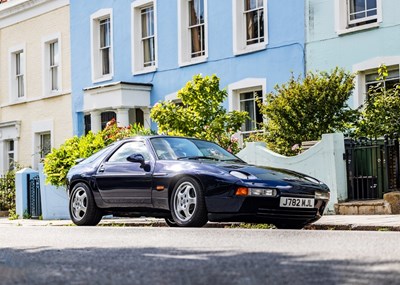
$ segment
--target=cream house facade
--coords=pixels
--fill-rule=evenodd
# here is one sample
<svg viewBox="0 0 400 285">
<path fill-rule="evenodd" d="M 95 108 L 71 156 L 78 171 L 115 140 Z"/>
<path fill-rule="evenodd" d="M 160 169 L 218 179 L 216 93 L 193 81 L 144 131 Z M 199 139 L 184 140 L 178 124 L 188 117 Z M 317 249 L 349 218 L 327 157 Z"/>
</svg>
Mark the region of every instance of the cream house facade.
<svg viewBox="0 0 400 285">
<path fill-rule="evenodd" d="M 69 0 L 10 0 L 0 5 L 0 174 L 14 167 L 15 164 L 36 169 L 37 165 L 52 148 L 61 145 L 67 138 L 72 137 L 70 53 L 70 23 Z"/>
</svg>

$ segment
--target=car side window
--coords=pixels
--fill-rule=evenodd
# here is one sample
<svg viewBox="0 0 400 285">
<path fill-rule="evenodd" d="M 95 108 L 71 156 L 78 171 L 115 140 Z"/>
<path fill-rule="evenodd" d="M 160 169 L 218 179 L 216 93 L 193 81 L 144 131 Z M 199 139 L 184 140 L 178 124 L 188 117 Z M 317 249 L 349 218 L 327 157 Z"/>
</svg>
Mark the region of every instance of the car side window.
<svg viewBox="0 0 400 285">
<path fill-rule="evenodd" d="M 114 162 L 112 163 L 118 162 L 122 163 L 127 162 L 127 157 L 128 157 L 133 154 L 142 154 L 146 161 L 150 159 L 150 155 L 148 150 L 144 142 L 140 141 L 134 141 L 132 142 L 128 142 L 124 144 L 118 149 L 116 151 L 108 160 L 108 162 Z"/>
</svg>

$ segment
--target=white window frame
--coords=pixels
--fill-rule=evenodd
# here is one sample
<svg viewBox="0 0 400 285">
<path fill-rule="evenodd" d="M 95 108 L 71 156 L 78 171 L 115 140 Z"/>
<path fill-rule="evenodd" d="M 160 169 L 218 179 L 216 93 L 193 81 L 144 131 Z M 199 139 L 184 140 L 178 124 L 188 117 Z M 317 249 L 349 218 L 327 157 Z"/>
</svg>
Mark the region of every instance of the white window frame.
<svg viewBox="0 0 400 285">
<path fill-rule="evenodd" d="M 243 111 L 245 110 L 241 110 L 241 103 L 245 101 L 253 101 L 254 112 L 255 110 L 256 112 L 256 107 L 257 101 L 256 103 L 256 98 L 241 100 L 240 97 L 241 94 L 249 93 L 253 93 L 260 91 L 261 93 L 261 98 L 259 99 L 263 99 L 262 86 L 259 86 L 255 87 L 251 87 L 239 90 L 236 90 L 239 101 L 239 111 Z M 243 132 L 253 132 L 258 130 L 257 127 L 256 117 L 255 120 L 253 120 L 252 124 L 254 124 L 255 128 L 252 130 L 240 130 Z"/>
<path fill-rule="evenodd" d="M 157 1 L 151 0 L 136 0 L 131 4 L 132 20 L 131 26 L 132 52 L 132 63 L 131 63 L 133 75 L 141 74 L 156 71 L 158 66 L 158 58 L 157 23 Z M 153 6 L 154 23 L 154 54 L 155 60 L 154 65 L 150 66 L 144 66 L 144 54 L 142 42 L 141 13 L 142 9 L 150 6 Z"/>
<path fill-rule="evenodd" d="M 27 97 L 26 92 L 27 88 L 26 87 L 27 83 L 26 68 L 26 51 L 25 44 L 20 44 L 9 49 L 9 94 L 10 102 L 12 103 L 25 102 Z M 18 85 L 16 65 L 16 55 L 22 53 L 24 54 L 22 62 L 20 62 L 20 68 L 22 68 L 23 72 L 21 75 L 23 79 L 23 96 L 19 97 L 18 94 Z"/>
<path fill-rule="evenodd" d="M 392 57 L 378 57 L 367 60 L 353 65 L 352 72 L 357 74 L 355 80 L 355 86 L 353 96 L 353 108 L 357 108 L 364 104 L 366 97 L 366 84 L 365 75 L 374 72 L 384 63 L 388 68 L 400 68 L 400 56 L 394 56 Z"/>
<path fill-rule="evenodd" d="M 264 18 L 264 41 L 259 43 L 251 44 L 247 45 L 246 32 L 246 20 L 244 10 L 244 0 L 232 0 L 233 39 L 233 55 L 239 55 L 259 51 L 267 48 L 268 42 L 268 17 L 267 0 L 263 0 Z"/>
<path fill-rule="evenodd" d="M 33 122 L 32 125 L 32 163 L 33 169 L 38 169 L 38 165 L 41 161 L 40 146 L 41 148 L 41 135 L 46 134 L 50 134 L 50 136 L 51 150 L 54 146 L 54 125 L 53 120 L 47 120 L 45 121 L 41 121 Z"/>
<path fill-rule="evenodd" d="M 378 20 L 375 22 L 358 26 L 350 27 L 349 18 L 349 5 L 347 0 L 334 0 L 335 10 L 335 32 L 339 35 L 350 33 L 362 30 L 374 28 L 379 27 L 382 20 L 382 0 L 377 0 L 377 17 L 367 18 L 362 21 L 374 19 L 376 18 Z"/>
<path fill-rule="evenodd" d="M 12 121 L 8 122 L 0 123 L 0 174 L 5 174 L 9 170 L 8 165 L 8 147 L 7 141 L 14 141 L 14 162 L 18 162 L 19 158 L 18 156 L 20 132 L 21 121 Z"/>
<path fill-rule="evenodd" d="M 42 47 L 43 67 L 42 71 L 43 75 L 43 97 L 52 96 L 62 94 L 62 56 L 61 49 L 62 51 L 61 34 L 59 33 L 51 35 L 42 38 Z M 53 91 L 52 86 L 52 76 L 50 62 L 50 45 L 57 42 L 58 46 L 58 53 L 57 74 L 57 81 L 58 89 Z"/>
<path fill-rule="evenodd" d="M 113 63 L 114 63 L 113 56 L 113 16 L 112 9 L 101 9 L 91 15 L 90 19 L 91 35 L 91 60 L 92 78 L 92 82 L 95 83 L 112 80 L 114 74 L 114 70 Z M 100 49 L 100 21 L 108 18 L 110 19 L 110 54 L 109 63 L 110 73 L 103 75 L 102 72 L 102 59 Z"/>
<path fill-rule="evenodd" d="M 184 66 L 201 63 L 206 61 L 208 57 L 208 4 L 208 0 L 204 0 L 204 55 L 192 58 L 191 53 L 191 38 L 189 28 L 189 16 L 188 12 L 189 8 L 189 0 L 178 0 L 178 60 L 179 66 Z"/>
<path fill-rule="evenodd" d="M 228 100 L 228 110 L 233 111 L 235 110 L 240 111 L 240 94 L 243 93 L 252 91 L 261 90 L 262 100 L 265 101 L 266 88 L 267 84 L 267 80 L 264 78 L 245 78 L 245 79 L 232 83 L 227 86 Z M 243 134 L 245 134 L 253 132 L 257 132 L 257 130 L 249 132 L 243 132 L 241 131 L 236 135 L 239 139 L 239 144 L 243 146 Z"/>
<path fill-rule="evenodd" d="M 4 170 L 8 171 L 14 169 L 15 169 L 16 155 L 16 142 L 12 139 L 8 140 L 5 140 L 6 150 L 6 169 Z M 14 155 L 12 160 L 13 162 L 13 166 L 11 168 L 9 157 L 10 154 Z M 13 144 L 13 150 L 10 150 L 10 145 L 11 141 Z"/>
</svg>

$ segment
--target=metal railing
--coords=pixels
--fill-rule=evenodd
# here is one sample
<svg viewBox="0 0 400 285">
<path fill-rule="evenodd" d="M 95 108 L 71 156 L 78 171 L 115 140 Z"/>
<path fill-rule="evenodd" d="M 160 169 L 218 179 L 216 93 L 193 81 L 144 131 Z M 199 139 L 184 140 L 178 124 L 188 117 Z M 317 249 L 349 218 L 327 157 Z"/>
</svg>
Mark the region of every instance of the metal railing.
<svg viewBox="0 0 400 285">
<path fill-rule="evenodd" d="M 400 189 L 399 176 L 399 165 L 400 161 L 399 156 L 399 140 L 397 134 L 391 138 L 387 135 L 382 139 L 371 139 L 363 138 L 355 140 L 353 139 L 345 139 L 345 152 L 344 157 L 346 164 L 348 191 L 348 200 L 355 200 L 382 199 L 384 193 Z"/>
<path fill-rule="evenodd" d="M 28 175 L 27 183 L 28 191 L 27 190 L 28 196 L 28 209 L 27 207 L 28 215 L 32 218 L 39 218 L 42 214 L 41 200 L 40 189 L 40 182 L 39 177 L 36 173 L 36 175 Z"/>
<path fill-rule="evenodd" d="M 250 136 L 254 134 L 260 134 L 264 133 L 264 130 L 253 130 L 251 131 L 240 131 L 236 134 L 238 134 L 238 142 L 239 148 L 243 148 L 245 145 L 245 143 L 246 139 Z"/>
</svg>

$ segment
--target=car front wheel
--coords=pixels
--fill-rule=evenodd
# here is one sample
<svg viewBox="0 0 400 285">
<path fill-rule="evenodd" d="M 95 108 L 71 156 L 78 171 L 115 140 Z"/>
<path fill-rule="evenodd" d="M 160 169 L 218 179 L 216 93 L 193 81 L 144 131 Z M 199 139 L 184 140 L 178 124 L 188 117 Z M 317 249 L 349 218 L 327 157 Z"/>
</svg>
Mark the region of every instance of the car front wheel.
<svg viewBox="0 0 400 285">
<path fill-rule="evenodd" d="M 69 211 L 71 219 L 73 223 L 79 226 L 94 226 L 98 224 L 102 218 L 103 215 L 101 210 L 96 206 L 92 193 L 87 185 L 83 183 L 79 183 L 74 186 L 71 194 L 69 202 Z"/>
<path fill-rule="evenodd" d="M 201 185 L 194 179 L 190 177 L 186 177 L 181 179 L 177 182 L 175 187 L 172 193 L 170 202 L 171 208 L 171 214 L 177 226 L 186 227 L 201 227 L 207 223 L 207 212 L 202 189 Z"/>
</svg>

